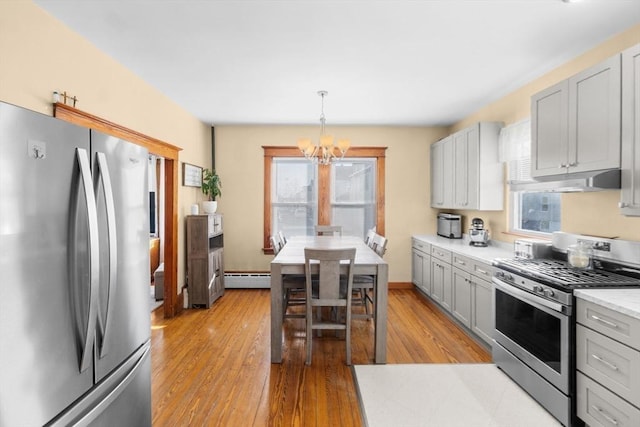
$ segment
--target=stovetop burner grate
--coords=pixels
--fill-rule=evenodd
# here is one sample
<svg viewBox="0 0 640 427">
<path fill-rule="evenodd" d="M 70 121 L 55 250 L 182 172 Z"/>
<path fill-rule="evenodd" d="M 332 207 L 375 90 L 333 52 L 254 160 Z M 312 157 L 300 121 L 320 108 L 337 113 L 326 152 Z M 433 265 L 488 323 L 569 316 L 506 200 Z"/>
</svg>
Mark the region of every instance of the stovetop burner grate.
<svg viewBox="0 0 640 427">
<path fill-rule="evenodd" d="M 640 280 L 599 269 L 579 269 L 570 267 L 569 264 L 563 261 L 551 259 L 517 259 L 500 260 L 497 264 L 499 268 L 503 266 L 509 267 L 522 275 L 537 278 L 541 278 L 548 282 L 564 287 L 571 288 L 600 287 L 607 287 L 640 286 Z"/>
</svg>

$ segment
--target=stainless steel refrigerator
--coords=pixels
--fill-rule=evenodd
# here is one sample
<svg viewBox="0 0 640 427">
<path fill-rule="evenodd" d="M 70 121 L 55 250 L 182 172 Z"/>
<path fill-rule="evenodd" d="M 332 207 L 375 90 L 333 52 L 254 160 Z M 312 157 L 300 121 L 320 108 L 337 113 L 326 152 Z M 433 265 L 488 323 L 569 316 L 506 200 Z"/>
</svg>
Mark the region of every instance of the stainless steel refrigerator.
<svg viewBox="0 0 640 427">
<path fill-rule="evenodd" d="M 148 154 L 142 147 L 41 114 L 0 102 L 0 427 L 81 425 L 100 426 L 151 426 L 150 361 Z"/>
</svg>

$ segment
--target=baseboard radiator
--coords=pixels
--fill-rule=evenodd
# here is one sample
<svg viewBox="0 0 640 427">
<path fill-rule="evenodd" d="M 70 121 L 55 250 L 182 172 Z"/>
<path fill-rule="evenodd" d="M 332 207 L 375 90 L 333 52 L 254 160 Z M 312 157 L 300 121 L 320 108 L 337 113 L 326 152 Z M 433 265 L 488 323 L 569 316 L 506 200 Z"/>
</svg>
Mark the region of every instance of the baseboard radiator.
<svg viewBox="0 0 640 427">
<path fill-rule="evenodd" d="M 235 288 L 270 288 L 270 273 L 225 273 L 224 277 L 225 287 L 226 289 Z"/>
</svg>

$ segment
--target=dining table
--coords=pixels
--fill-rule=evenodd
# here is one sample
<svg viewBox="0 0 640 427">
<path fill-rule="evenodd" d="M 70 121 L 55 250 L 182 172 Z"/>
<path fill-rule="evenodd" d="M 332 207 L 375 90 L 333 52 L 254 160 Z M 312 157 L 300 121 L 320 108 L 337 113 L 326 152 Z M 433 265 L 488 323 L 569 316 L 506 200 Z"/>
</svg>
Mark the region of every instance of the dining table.
<svg viewBox="0 0 640 427">
<path fill-rule="evenodd" d="M 388 263 L 383 259 L 359 237 L 353 236 L 291 236 L 270 264 L 271 280 L 271 363 L 282 363 L 283 333 L 283 317 L 284 303 L 283 276 L 291 274 L 299 275 L 305 273 L 305 248 L 326 249 L 335 249 L 356 248 L 356 252 L 353 269 L 353 274 L 374 276 L 374 299 L 375 303 L 373 309 L 374 335 L 374 364 L 386 364 L 387 311 L 388 307 Z M 345 272 L 348 267 L 345 263 Z"/>
</svg>

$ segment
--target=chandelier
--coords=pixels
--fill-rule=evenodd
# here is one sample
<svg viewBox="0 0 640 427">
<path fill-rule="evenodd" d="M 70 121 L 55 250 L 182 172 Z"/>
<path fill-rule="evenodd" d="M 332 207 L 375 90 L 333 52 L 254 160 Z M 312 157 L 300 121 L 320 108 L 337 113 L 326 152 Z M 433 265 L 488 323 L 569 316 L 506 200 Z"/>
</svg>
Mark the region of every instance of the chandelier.
<svg viewBox="0 0 640 427">
<path fill-rule="evenodd" d="M 307 159 L 315 163 L 326 165 L 336 160 L 342 159 L 350 146 L 350 141 L 347 139 L 339 139 L 334 145 L 334 136 L 325 134 L 325 125 L 326 121 L 324 113 L 324 97 L 328 95 L 327 91 L 322 90 L 317 92 L 321 99 L 321 112 L 320 121 L 321 127 L 320 132 L 320 136 L 318 144 L 313 144 L 311 140 L 307 138 L 298 139 L 298 147 Z"/>
</svg>

